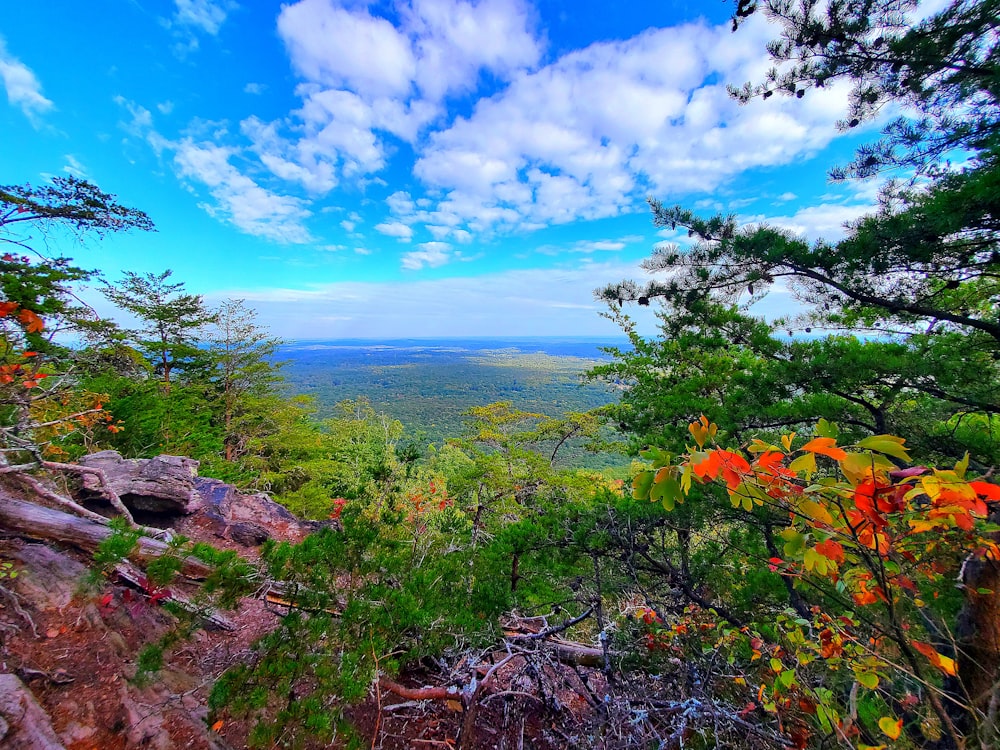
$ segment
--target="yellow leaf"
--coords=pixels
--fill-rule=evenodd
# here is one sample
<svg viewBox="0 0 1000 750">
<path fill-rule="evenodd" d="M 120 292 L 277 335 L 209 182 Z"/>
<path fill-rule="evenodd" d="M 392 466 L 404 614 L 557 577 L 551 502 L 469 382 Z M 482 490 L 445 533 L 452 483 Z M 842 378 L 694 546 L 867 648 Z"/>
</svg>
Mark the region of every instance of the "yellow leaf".
<svg viewBox="0 0 1000 750">
<path fill-rule="evenodd" d="M 902 728 L 902 719 L 896 720 L 890 717 L 883 717 L 879 719 L 878 725 L 882 732 L 892 740 L 896 740 L 900 736 Z"/>
<path fill-rule="evenodd" d="M 794 438 L 796 433 L 792 433 L 788 434 L 781 437 L 781 441 L 786 451 L 790 451 L 793 438 Z"/>
<path fill-rule="evenodd" d="M 827 509 L 815 501 L 809 500 L 803 500 L 799 506 L 799 510 L 809 518 L 820 523 L 830 526 L 833 525 L 834 519 Z"/>
<path fill-rule="evenodd" d="M 792 461 L 787 468 L 797 474 L 803 473 L 810 477 L 817 469 L 815 455 L 812 453 L 805 453 Z"/>
<path fill-rule="evenodd" d="M 956 664 L 955 660 L 949 657 L 939 654 L 939 662 L 938 666 L 946 673 L 951 676 L 956 676 L 957 672 Z"/>
</svg>

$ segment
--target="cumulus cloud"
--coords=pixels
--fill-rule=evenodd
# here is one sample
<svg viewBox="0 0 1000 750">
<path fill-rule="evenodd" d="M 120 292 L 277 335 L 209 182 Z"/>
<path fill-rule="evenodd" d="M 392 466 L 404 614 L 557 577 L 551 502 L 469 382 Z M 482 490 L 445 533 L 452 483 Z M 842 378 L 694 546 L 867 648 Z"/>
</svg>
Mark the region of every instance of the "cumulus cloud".
<svg viewBox="0 0 1000 750">
<path fill-rule="evenodd" d="M 280 119 L 245 116 L 236 133 L 190 139 L 199 149 L 221 148 L 231 169 L 274 197 L 276 223 L 304 221 L 310 203 L 337 189 L 367 190 L 384 182 L 390 166 L 410 167 L 412 176 L 386 200 L 380 216 L 371 216 L 378 232 L 405 242 L 431 237 L 436 243 L 467 244 L 477 236 L 611 217 L 643 210 L 642 199 L 651 193 L 668 199 L 717 190 L 739 173 L 798 161 L 824 148 L 837 134 L 834 124 L 845 107 L 846 89 L 838 85 L 810 90 L 804 100 L 774 98 L 740 107 L 727 94 L 724 83 L 759 80 L 770 64 L 764 48 L 773 31 L 757 16 L 746 21 L 739 34 L 703 21 L 645 31 L 627 39 L 604 41 L 546 59 L 544 38 L 528 0 L 397 0 L 392 8 L 349 0 L 301 0 L 281 6 L 275 25 L 297 79 L 295 107 Z M 204 0 L 186 0 L 185 11 L 190 26 L 217 32 L 230 6 Z M 565 249 L 581 253 L 619 250 L 612 239 Z M 213 194 L 223 215 L 237 223 L 224 191 L 216 185 Z M 134 127 L 150 131 L 145 112 L 133 112 Z M 359 221 L 348 216 L 338 228 L 353 233 Z M 281 196 L 282 188 L 308 197 Z M 739 201 L 729 201 L 728 211 L 743 207 Z M 246 92 L 259 93 L 257 84 L 247 84 Z"/>
<path fill-rule="evenodd" d="M 402 268 L 409 270 L 420 270 L 426 267 L 439 267 L 449 262 L 454 256 L 450 245 L 443 242 L 434 241 L 418 244 L 419 249 L 407 253 L 402 256 L 401 263 Z"/>
<path fill-rule="evenodd" d="M 34 127 L 38 127 L 40 115 L 54 108 L 54 103 L 42 94 L 42 86 L 33 71 L 7 51 L 4 39 L 0 36 L 0 78 L 3 82 L 9 104 L 19 107 Z"/>
<path fill-rule="evenodd" d="M 402 241 L 407 242 L 413 237 L 413 229 L 409 226 L 400 222 L 386 222 L 375 225 L 375 229 L 382 234 L 400 239 Z"/>
<path fill-rule="evenodd" d="M 239 170 L 231 160 L 241 155 L 238 148 L 220 145 L 196 134 L 206 133 L 216 138 L 221 137 L 226 130 L 215 123 L 199 122 L 189 129 L 191 134 L 174 140 L 168 139 L 155 129 L 151 112 L 137 103 L 119 96 L 114 100 L 131 115 L 131 120 L 119 124 L 127 133 L 145 140 L 158 154 L 173 153 L 172 164 L 176 176 L 195 187 L 206 189 L 215 202 L 201 202 L 200 207 L 212 216 L 233 225 L 242 232 L 282 244 L 310 242 L 314 239 L 304 223 L 312 214 L 305 201 L 297 197 L 273 192 Z"/>
<path fill-rule="evenodd" d="M 293 68 L 303 81 L 296 90 L 303 104 L 282 120 L 269 123 L 249 122 L 248 137 L 266 132 L 268 137 L 253 142 L 264 163 L 279 178 L 295 180 L 314 192 L 331 190 L 342 177 L 360 180 L 385 168 L 392 137 L 414 144 L 430 124 L 446 115 L 445 99 L 475 90 L 483 73 L 499 81 L 508 80 L 518 71 L 535 64 L 541 56 L 541 44 L 532 33 L 533 17 L 523 0 L 406 0 L 398 4 L 395 22 L 375 14 L 364 6 L 341 4 L 333 0 L 304 0 L 282 7 L 276 28 L 286 47 Z"/>
<path fill-rule="evenodd" d="M 609 216 L 633 209 L 641 197 L 649 193 L 666 196 L 713 190 L 738 173 L 754 168 L 784 164 L 822 149 L 836 134 L 834 124 L 846 101 L 846 89 L 837 85 L 813 91 L 803 100 L 757 102 L 741 107 L 730 99 L 722 82 L 758 78 L 768 64 L 763 44 L 773 31 L 755 20 L 733 37 L 725 27 L 711 27 L 701 23 L 647 31 L 628 40 L 596 43 L 569 53 L 537 71 L 523 71 L 502 91 L 478 102 L 470 115 L 431 135 L 413 170 L 428 186 L 445 193 L 437 206 L 473 230 L 494 224 L 551 224 Z"/>
</svg>

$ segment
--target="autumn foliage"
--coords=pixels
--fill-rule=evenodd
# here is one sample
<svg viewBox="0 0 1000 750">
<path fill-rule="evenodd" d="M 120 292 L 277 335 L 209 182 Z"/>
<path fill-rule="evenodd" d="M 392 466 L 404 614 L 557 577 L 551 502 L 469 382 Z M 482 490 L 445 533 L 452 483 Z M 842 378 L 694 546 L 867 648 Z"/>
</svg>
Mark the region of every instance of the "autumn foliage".
<svg viewBox="0 0 1000 750">
<path fill-rule="evenodd" d="M 946 739 L 949 745 L 963 747 L 977 732 L 981 738 L 995 732 L 988 715 L 989 694 L 979 694 L 975 686 L 996 684 L 997 655 L 981 653 L 995 623 L 958 621 L 995 608 L 982 606 L 984 598 L 995 602 L 997 592 L 982 585 L 1000 558 L 995 525 L 988 520 L 1000 497 L 1000 485 L 968 476 L 968 457 L 949 468 L 910 466 L 904 439 L 887 435 L 870 436 L 852 445 L 838 445 L 836 426 L 821 420 L 815 435 L 802 442 L 794 433 L 783 435 L 777 445 L 755 439 L 741 452 L 716 445 L 717 427 L 703 417 L 689 428 L 695 444 L 679 459 L 654 448 L 643 453 L 653 466 L 635 476 L 634 496 L 660 502 L 668 512 L 692 497 L 695 486 L 722 484 L 734 510 L 784 520 L 781 555 L 756 562 L 790 580 L 810 605 L 807 611 L 780 613 L 765 639 L 762 628 L 729 629 L 709 618 L 710 627 L 699 630 L 719 648 L 736 633 L 741 633 L 759 670 L 748 670 L 760 684 L 752 708 L 778 714 L 793 745 L 804 746 L 813 731 L 859 747 L 884 746 L 890 741 Z M 868 711 L 859 711 L 858 690 L 867 694 Z"/>
</svg>

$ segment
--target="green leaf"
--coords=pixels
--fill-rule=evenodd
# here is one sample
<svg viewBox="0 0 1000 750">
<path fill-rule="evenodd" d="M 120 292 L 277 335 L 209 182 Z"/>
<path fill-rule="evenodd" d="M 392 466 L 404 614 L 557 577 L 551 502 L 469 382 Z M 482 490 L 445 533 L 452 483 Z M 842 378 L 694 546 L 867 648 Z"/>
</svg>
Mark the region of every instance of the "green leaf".
<svg viewBox="0 0 1000 750">
<path fill-rule="evenodd" d="M 838 425 L 823 418 L 820 418 L 817 423 L 814 429 L 814 434 L 819 437 L 837 438 L 840 432 Z"/>
<path fill-rule="evenodd" d="M 787 558 L 797 558 L 805 547 L 806 541 L 806 536 L 794 528 L 789 527 L 783 530 L 779 535 L 785 540 L 784 549 L 784 553 Z"/>
<path fill-rule="evenodd" d="M 855 676 L 859 684 L 869 689 L 875 690 L 879 684 L 879 678 L 876 672 L 862 671 L 860 672 L 855 672 Z"/>
<path fill-rule="evenodd" d="M 638 500 L 644 500 L 649 498 L 650 491 L 653 484 L 654 476 L 653 472 L 647 471 L 638 473 L 633 480 L 633 497 Z"/>
<path fill-rule="evenodd" d="M 667 478 L 655 483 L 650 492 L 650 500 L 661 502 L 665 510 L 670 511 L 674 510 L 676 503 L 683 502 L 683 495 L 680 484 L 677 479 L 672 476 L 668 476 Z"/>
<path fill-rule="evenodd" d="M 857 447 L 882 453 L 909 462 L 911 459 L 903 445 L 904 439 L 895 437 L 890 435 L 878 435 L 863 439 L 857 443 Z"/>
</svg>

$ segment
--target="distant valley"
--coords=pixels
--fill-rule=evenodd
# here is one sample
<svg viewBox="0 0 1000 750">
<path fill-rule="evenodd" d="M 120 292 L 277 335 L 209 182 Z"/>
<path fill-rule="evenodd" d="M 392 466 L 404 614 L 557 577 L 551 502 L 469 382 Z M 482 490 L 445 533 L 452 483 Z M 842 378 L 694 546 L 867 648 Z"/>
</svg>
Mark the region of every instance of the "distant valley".
<svg viewBox="0 0 1000 750">
<path fill-rule="evenodd" d="M 281 346 L 277 359 L 288 362 L 282 369 L 288 391 L 315 397 L 319 418 L 331 416 L 337 403 L 347 399 L 366 398 L 378 409 L 403 422 L 408 435 L 427 443 L 438 443 L 461 434 L 463 423 L 462 413 L 470 407 L 498 401 L 511 401 L 518 408 L 555 417 L 571 411 L 584 411 L 610 403 L 616 395 L 602 383 L 587 382 L 581 374 L 608 357 L 600 347 L 627 345 L 627 341 L 562 338 L 470 339 L 349 340 L 296 342 Z"/>
</svg>

